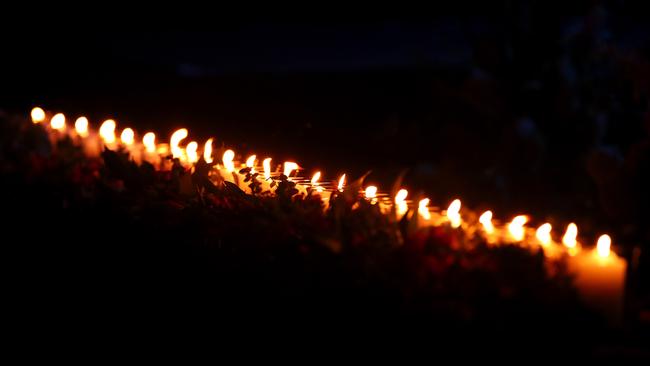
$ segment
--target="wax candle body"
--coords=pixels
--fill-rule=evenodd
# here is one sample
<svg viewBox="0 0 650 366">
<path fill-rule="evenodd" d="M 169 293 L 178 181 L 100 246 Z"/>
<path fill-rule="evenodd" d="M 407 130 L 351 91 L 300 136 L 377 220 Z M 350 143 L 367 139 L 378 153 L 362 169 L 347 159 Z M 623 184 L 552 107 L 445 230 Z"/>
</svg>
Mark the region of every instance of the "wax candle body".
<svg viewBox="0 0 650 366">
<path fill-rule="evenodd" d="M 613 253 L 606 257 L 600 257 L 595 250 L 593 251 L 585 251 L 573 257 L 570 257 L 570 269 L 575 276 L 575 285 L 578 290 L 580 296 L 586 305 L 605 316 L 611 325 L 620 325 L 622 320 L 624 288 L 626 268 L 626 261 Z"/>
</svg>

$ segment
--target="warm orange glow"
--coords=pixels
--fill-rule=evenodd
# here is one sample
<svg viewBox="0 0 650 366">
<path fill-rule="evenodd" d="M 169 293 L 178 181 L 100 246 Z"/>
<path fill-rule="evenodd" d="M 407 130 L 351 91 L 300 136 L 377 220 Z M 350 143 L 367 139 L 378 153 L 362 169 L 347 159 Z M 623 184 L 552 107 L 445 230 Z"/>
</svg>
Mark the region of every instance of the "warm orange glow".
<svg viewBox="0 0 650 366">
<path fill-rule="evenodd" d="M 488 234 L 492 234 L 494 231 L 494 227 L 492 221 L 493 215 L 492 211 L 488 210 L 489 211 L 485 211 L 479 218 L 479 222 L 482 224 L 484 231 Z"/>
<path fill-rule="evenodd" d="M 213 149 L 212 145 L 213 141 L 213 138 L 209 138 L 205 143 L 204 146 L 203 157 L 204 161 L 208 164 L 212 164 L 214 160 L 212 156 Z"/>
<path fill-rule="evenodd" d="M 31 114 L 31 118 L 33 123 L 36 124 L 44 121 L 46 117 L 44 110 L 39 107 L 36 107 L 32 109 Z"/>
<path fill-rule="evenodd" d="M 408 191 L 405 189 L 400 189 L 396 195 L 395 197 L 395 201 L 397 212 L 398 215 L 401 216 L 405 214 L 408 210 L 408 208 L 407 204 L 405 200 L 408 195 Z"/>
<path fill-rule="evenodd" d="M 77 118 L 75 122 L 75 129 L 78 135 L 82 137 L 87 137 L 88 135 L 88 128 L 89 122 L 87 118 L 82 116 L 82 117 Z"/>
<path fill-rule="evenodd" d="M 524 215 L 519 215 L 514 218 L 508 225 L 508 230 L 512 238 L 516 241 L 522 241 L 525 236 L 525 230 L 524 226 L 528 221 L 528 217 Z"/>
<path fill-rule="evenodd" d="M 224 152 L 222 159 L 224 167 L 228 172 L 234 172 L 235 170 L 234 162 L 233 161 L 235 156 L 235 152 L 234 151 L 229 149 Z"/>
<path fill-rule="evenodd" d="M 426 220 L 429 220 L 431 217 L 428 207 L 430 200 L 429 198 L 425 198 L 421 200 L 420 200 L 418 204 L 418 212 L 421 217 Z"/>
<path fill-rule="evenodd" d="M 270 164 L 272 159 L 271 158 L 267 158 L 263 160 L 263 162 L 264 176 L 265 180 L 269 180 L 271 177 L 271 164 Z"/>
<path fill-rule="evenodd" d="M 147 132 L 143 137 L 143 144 L 145 148 L 148 153 L 156 153 L 155 134 L 152 132 Z"/>
<path fill-rule="evenodd" d="M 114 120 L 110 119 L 105 121 L 104 121 L 100 127 L 99 132 L 100 135 L 104 142 L 108 144 L 113 143 L 114 143 L 116 139 L 115 132 L 116 124 Z"/>
<path fill-rule="evenodd" d="M 254 174 L 256 172 L 255 169 L 256 155 L 252 155 L 248 157 L 245 163 L 247 168 L 248 166 L 251 170 L 250 169 L 250 174 Z"/>
<path fill-rule="evenodd" d="M 566 231 L 562 239 L 563 244 L 568 248 L 576 248 L 577 244 L 577 240 L 576 240 L 578 232 L 578 229 L 576 224 L 574 223 L 570 223 L 567 227 Z"/>
<path fill-rule="evenodd" d="M 450 205 L 447 210 L 446 215 L 450 222 L 452 227 L 456 228 L 460 227 L 462 222 L 460 214 L 461 202 L 459 199 L 455 199 Z"/>
<path fill-rule="evenodd" d="M 128 146 L 132 145 L 134 143 L 134 139 L 135 135 L 133 130 L 130 128 L 125 128 L 122 132 L 120 136 L 122 143 Z"/>
<path fill-rule="evenodd" d="M 66 120 L 64 114 L 60 113 L 58 113 L 53 116 L 50 122 L 51 128 L 57 130 L 61 131 L 65 130 L 65 122 Z"/>
<path fill-rule="evenodd" d="M 170 147 L 172 154 L 173 158 L 184 158 L 184 153 L 183 149 L 179 146 L 180 142 L 188 136 L 188 129 L 182 128 L 175 131 L 172 135 L 170 139 Z"/>
<path fill-rule="evenodd" d="M 311 183 L 312 187 L 317 186 L 321 176 L 321 173 L 322 172 L 318 171 L 312 176 Z"/>
<path fill-rule="evenodd" d="M 601 236 L 600 236 L 597 242 L 597 255 L 603 258 L 609 257 L 611 250 L 611 238 L 609 235 L 605 234 Z"/>
<path fill-rule="evenodd" d="M 187 145 L 186 150 L 187 158 L 188 162 L 192 164 L 197 162 L 199 159 L 198 153 L 197 152 L 198 148 L 198 144 L 196 141 L 192 141 Z"/>
<path fill-rule="evenodd" d="M 372 199 L 376 198 L 377 192 L 378 190 L 376 186 L 368 186 L 365 190 L 365 197 L 368 199 Z"/>
<path fill-rule="evenodd" d="M 540 243 L 541 244 L 545 246 L 549 245 L 552 241 L 551 234 L 552 227 L 550 223 L 545 223 L 539 227 L 536 232 L 536 237 L 537 239 Z"/>
<path fill-rule="evenodd" d="M 284 170 L 283 174 L 288 177 L 290 176 L 293 171 L 298 169 L 300 167 L 294 162 L 285 162 L 284 165 Z"/>
<path fill-rule="evenodd" d="M 343 191 L 343 188 L 345 184 L 346 174 L 343 174 L 340 178 L 338 182 L 337 188 L 339 191 Z"/>
</svg>

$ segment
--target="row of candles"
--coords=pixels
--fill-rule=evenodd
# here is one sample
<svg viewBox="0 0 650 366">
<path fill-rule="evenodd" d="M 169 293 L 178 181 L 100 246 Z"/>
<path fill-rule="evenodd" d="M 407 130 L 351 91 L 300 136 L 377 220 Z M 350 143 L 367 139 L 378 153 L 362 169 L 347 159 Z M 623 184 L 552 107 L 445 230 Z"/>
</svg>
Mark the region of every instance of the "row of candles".
<svg viewBox="0 0 650 366">
<path fill-rule="evenodd" d="M 585 302 L 604 313 L 613 325 L 621 322 L 626 267 L 626 261 L 611 251 L 611 237 L 605 233 L 597 239 L 595 250 L 584 250 L 578 240 L 578 226 L 574 223 L 569 223 L 560 240 L 554 240 L 551 223 L 544 223 L 535 229 L 526 226 L 530 218 L 525 215 L 518 215 L 505 225 L 495 225 L 492 212 L 488 210 L 481 214 L 476 222 L 465 221 L 461 213 L 461 200 L 454 199 L 445 211 L 431 210 L 429 198 L 418 200 L 417 206 L 407 199 L 409 192 L 405 189 L 398 190 L 394 198 L 380 192 L 376 186 L 367 186 L 360 194 L 386 214 L 396 215 L 396 220 L 406 215 L 417 215 L 419 227 L 447 225 L 451 229 L 463 230 L 467 236 L 480 235 L 490 244 L 507 243 L 521 245 L 537 250 L 542 250 L 548 260 L 564 257 L 568 258 L 570 269 L 575 276 L 575 284 Z M 165 158 L 170 155 L 179 160 L 184 167 L 190 169 L 201 159 L 213 166 L 214 171 L 224 180 L 237 185 L 247 193 L 251 192 L 242 174 L 238 172 L 237 166 L 250 168 L 252 172 L 259 172 L 257 155 L 250 155 L 243 164 L 237 164 L 235 151 L 228 149 L 223 153 L 221 163 L 215 164 L 213 144 L 214 138 L 207 139 L 200 154 L 197 141 L 191 141 L 183 147 L 181 143 L 188 137 L 188 130 L 183 128 L 174 132 L 168 143 L 157 143 L 154 132 L 148 132 L 137 142 L 134 129 L 124 128 L 117 138 L 117 123 L 110 119 L 103 122 L 97 132 L 91 129 L 87 118 L 81 116 L 74 121 L 74 128 L 68 128 L 64 114 L 60 113 L 50 115 L 37 106 L 31 112 L 32 123 L 44 125 L 52 141 L 68 137 L 80 145 L 88 156 L 98 157 L 104 147 L 111 149 L 119 148 L 128 151 L 132 159 L 139 164 L 145 161 L 160 170 L 170 170 L 172 162 Z M 273 170 L 270 157 L 262 160 L 260 180 L 262 191 L 271 192 L 274 179 L 283 174 L 295 182 L 298 193 L 320 195 L 326 206 L 333 191 L 344 192 L 346 181 L 345 173 L 333 185 L 321 181 L 321 172 L 316 172 L 310 180 L 294 175 L 301 169 L 296 162 L 287 162 Z"/>
</svg>

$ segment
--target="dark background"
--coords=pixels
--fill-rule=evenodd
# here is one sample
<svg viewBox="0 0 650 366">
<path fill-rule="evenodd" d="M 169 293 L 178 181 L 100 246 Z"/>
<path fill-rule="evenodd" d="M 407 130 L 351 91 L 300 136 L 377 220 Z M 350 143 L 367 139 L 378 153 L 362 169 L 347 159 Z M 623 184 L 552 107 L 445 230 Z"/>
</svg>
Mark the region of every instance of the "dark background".
<svg viewBox="0 0 650 366">
<path fill-rule="evenodd" d="M 538 1 L 498 1 L 480 4 L 463 1 L 437 6 L 429 16 L 406 20 L 391 19 L 373 20 L 214 21 L 214 29 L 185 31 L 122 31 L 119 23 L 93 30 L 84 25 L 65 32 L 54 26 L 4 32 L 0 96 L 0 107 L 12 113 L 26 113 L 35 104 L 70 116 L 87 115 L 95 126 L 105 118 L 116 118 L 120 127 L 133 126 L 139 131 L 151 129 L 163 136 L 178 127 L 189 127 L 192 138 L 203 140 L 211 136 L 243 155 L 273 156 L 275 160 L 295 159 L 308 170 L 307 175 L 321 168 L 330 180 L 345 172 L 354 177 L 372 169 L 370 180 L 387 190 L 400 171 L 409 168 L 404 184 L 412 193 L 425 192 L 435 205 L 446 206 L 456 195 L 474 209 L 493 208 L 504 221 L 514 214 L 531 212 L 540 220 L 552 218 L 561 226 L 575 219 L 588 237 L 608 229 L 628 243 L 647 242 L 649 118 L 647 112 L 650 83 L 650 23 L 641 1 L 581 1 L 558 4 Z"/>
</svg>

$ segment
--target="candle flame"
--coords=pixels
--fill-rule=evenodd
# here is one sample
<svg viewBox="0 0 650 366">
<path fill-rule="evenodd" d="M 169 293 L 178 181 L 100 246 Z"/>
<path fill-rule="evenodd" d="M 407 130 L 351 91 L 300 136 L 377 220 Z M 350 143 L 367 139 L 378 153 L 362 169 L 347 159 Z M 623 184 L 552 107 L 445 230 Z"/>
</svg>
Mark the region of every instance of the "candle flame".
<svg viewBox="0 0 650 366">
<path fill-rule="evenodd" d="M 143 144 L 145 148 L 148 153 L 156 153 L 155 134 L 152 132 L 147 132 L 143 137 Z"/>
<path fill-rule="evenodd" d="M 52 118 L 50 122 L 51 127 L 56 130 L 62 131 L 65 130 L 65 117 L 63 113 L 56 113 Z"/>
<path fill-rule="evenodd" d="M 487 210 L 479 217 L 479 221 L 482 225 L 484 230 L 486 233 L 491 234 L 494 232 L 494 227 L 492 221 L 493 214 L 491 210 Z"/>
<path fill-rule="evenodd" d="M 312 187 L 317 186 L 321 176 L 321 173 L 322 172 L 318 171 L 312 176 L 311 183 Z"/>
<path fill-rule="evenodd" d="M 107 119 L 109 120 L 104 121 L 100 127 L 99 132 L 100 135 L 106 144 L 114 143 L 116 139 L 115 135 L 115 131 L 116 125 L 115 121 L 111 119 Z"/>
<path fill-rule="evenodd" d="M 338 182 L 337 189 L 342 192 L 345 184 L 346 174 L 343 174 L 340 178 Z"/>
<path fill-rule="evenodd" d="M 597 253 L 599 257 L 605 258 L 609 256 L 610 255 L 611 247 L 611 238 L 609 235 L 605 234 L 601 236 L 600 236 L 597 242 Z"/>
<path fill-rule="evenodd" d="M 36 124 L 40 123 L 44 121 L 46 117 L 45 113 L 43 109 L 39 107 L 36 107 L 31 110 L 31 118 L 33 123 Z"/>
<path fill-rule="evenodd" d="M 272 158 L 267 158 L 263 160 L 263 162 L 264 176 L 265 180 L 269 180 L 271 177 L 271 167 L 270 165 Z"/>
<path fill-rule="evenodd" d="M 563 244 L 568 248 L 576 248 L 577 244 L 577 240 L 576 240 L 578 232 L 578 229 L 576 224 L 574 223 L 570 223 L 567 227 L 566 231 L 562 239 Z"/>
<path fill-rule="evenodd" d="M 284 165 L 284 170 L 283 174 L 288 177 L 289 177 L 291 173 L 299 168 L 298 164 L 297 164 L 294 162 L 285 162 Z"/>
<path fill-rule="evenodd" d="M 87 118 L 82 116 L 82 117 L 77 118 L 75 122 L 75 129 L 78 135 L 82 137 L 87 137 L 88 135 L 88 128 L 89 122 Z"/>
<path fill-rule="evenodd" d="M 517 241 L 521 241 L 524 239 L 525 233 L 524 225 L 528 222 L 528 217 L 524 215 L 519 215 L 514 218 L 508 225 L 508 230 L 513 239 Z"/>
<path fill-rule="evenodd" d="M 543 223 L 536 231 L 536 237 L 538 241 L 539 241 L 541 245 L 546 246 L 550 244 L 552 240 L 550 233 L 551 234 L 552 227 L 550 223 Z"/>
<path fill-rule="evenodd" d="M 224 152 L 222 159 L 225 169 L 229 172 L 234 172 L 235 168 L 233 160 L 235 156 L 235 152 L 229 149 Z"/>
<path fill-rule="evenodd" d="M 203 155 L 204 161 L 208 164 L 212 164 L 214 160 L 212 157 L 213 147 L 212 148 L 213 138 L 210 138 L 205 142 L 204 147 Z"/>
<path fill-rule="evenodd" d="M 247 158 L 246 162 L 244 163 L 247 165 L 245 166 L 251 168 L 250 173 L 253 174 L 255 173 L 255 169 L 256 155 L 253 154 Z"/>
<path fill-rule="evenodd" d="M 183 149 L 179 147 L 180 142 L 188 136 L 188 129 L 182 128 L 175 131 L 172 135 L 170 139 L 170 146 L 173 158 L 183 158 L 184 154 Z"/>
<path fill-rule="evenodd" d="M 375 186 L 368 186 L 365 190 L 365 197 L 368 199 L 375 199 L 377 194 L 378 188 Z"/>
<path fill-rule="evenodd" d="M 199 158 L 197 151 L 198 147 L 198 143 L 196 141 L 192 141 L 187 145 L 186 150 L 187 158 L 188 162 L 192 164 L 198 162 Z"/>
<path fill-rule="evenodd" d="M 400 189 L 396 195 L 395 198 L 395 203 L 397 208 L 397 212 L 398 216 L 402 216 L 403 215 L 408 211 L 408 207 L 406 202 L 405 201 L 405 200 L 408 195 L 408 191 L 405 189 Z"/>
<path fill-rule="evenodd" d="M 132 145 L 134 142 L 134 137 L 135 135 L 133 129 L 129 128 L 125 128 L 122 132 L 120 136 L 121 142 L 128 146 Z"/>
<path fill-rule="evenodd" d="M 452 227 L 454 228 L 458 228 L 461 224 L 462 220 L 459 212 L 461 207 L 461 201 L 458 199 L 454 199 L 451 203 L 447 210 L 446 215 L 450 222 Z"/>
<path fill-rule="evenodd" d="M 418 212 L 425 220 L 429 220 L 431 217 L 428 207 L 430 200 L 429 198 L 425 198 L 421 200 L 420 200 L 418 204 Z"/>
</svg>

